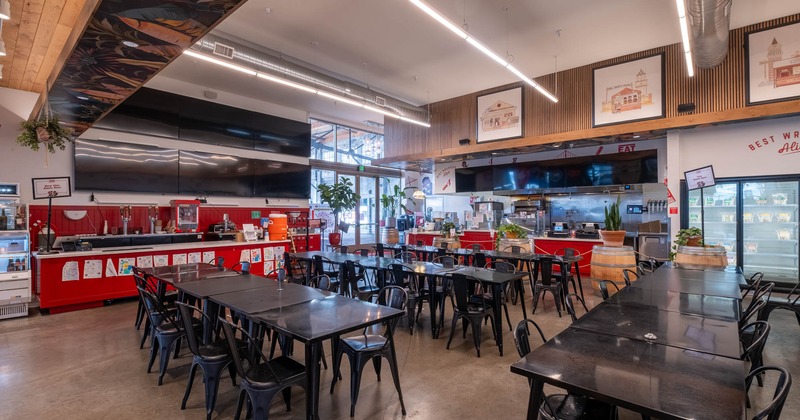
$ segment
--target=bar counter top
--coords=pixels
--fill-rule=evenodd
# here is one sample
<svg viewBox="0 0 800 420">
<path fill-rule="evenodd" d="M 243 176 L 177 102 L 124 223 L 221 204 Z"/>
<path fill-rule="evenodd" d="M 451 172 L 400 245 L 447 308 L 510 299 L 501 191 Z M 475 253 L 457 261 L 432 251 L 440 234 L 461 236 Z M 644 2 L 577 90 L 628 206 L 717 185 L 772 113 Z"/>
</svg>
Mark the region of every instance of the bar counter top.
<svg viewBox="0 0 800 420">
<path fill-rule="evenodd" d="M 35 251 L 31 254 L 38 259 L 51 259 L 114 255 L 134 252 L 151 251 L 164 252 L 162 251 L 185 250 L 197 250 L 215 248 L 255 245 L 286 244 L 290 242 L 288 240 L 270 241 L 259 241 L 247 242 L 225 241 L 189 242 L 185 243 L 163 244 L 134 246 L 114 247 L 95 249 L 91 251 L 80 251 L 66 252 L 60 251 L 54 254 L 42 254 Z"/>
</svg>

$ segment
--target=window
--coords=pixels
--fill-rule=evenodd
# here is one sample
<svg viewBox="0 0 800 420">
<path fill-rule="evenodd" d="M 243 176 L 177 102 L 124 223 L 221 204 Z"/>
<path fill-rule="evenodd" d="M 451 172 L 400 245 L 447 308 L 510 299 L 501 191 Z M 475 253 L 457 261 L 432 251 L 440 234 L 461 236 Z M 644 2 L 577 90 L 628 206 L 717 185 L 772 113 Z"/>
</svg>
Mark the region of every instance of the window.
<svg viewBox="0 0 800 420">
<path fill-rule="evenodd" d="M 355 165 L 371 166 L 372 160 L 384 157 L 384 134 L 358 129 L 313 119 L 310 120 L 312 131 L 311 159 Z"/>
<path fill-rule="evenodd" d="M 335 158 L 334 149 L 336 141 L 334 137 L 335 125 L 316 120 L 310 120 L 312 126 L 311 131 L 312 144 L 311 145 L 311 154 L 310 158 L 313 159 L 333 162 Z"/>
</svg>

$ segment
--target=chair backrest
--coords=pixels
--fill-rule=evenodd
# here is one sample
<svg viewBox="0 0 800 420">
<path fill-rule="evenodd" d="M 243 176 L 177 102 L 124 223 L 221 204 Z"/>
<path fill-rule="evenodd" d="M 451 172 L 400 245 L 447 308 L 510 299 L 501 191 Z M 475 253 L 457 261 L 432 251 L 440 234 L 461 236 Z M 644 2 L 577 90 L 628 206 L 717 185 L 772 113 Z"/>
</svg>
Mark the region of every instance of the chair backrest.
<svg viewBox="0 0 800 420">
<path fill-rule="evenodd" d="M 447 250 L 449 246 L 448 242 L 442 242 L 439 246 L 440 250 L 441 249 Z"/>
<path fill-rule="evenodd" d="M 144 288 L 137 286 L 138 290 L 146 311 L 153 325 L 158 325 L 165 321 L 170 323 L 172 327 L 179 331 L 182 331 L 182 326 L 177 323 L 176 320 L 163 305 L 154 294 Z"/>
<path fill-rule="evenodd" d="M 436 254 L 437 252 L 437 257 L 443 257 L 447 255 L 447 251 L 446 244 L 442 244 L 446 246 L 445 247 L 441 247 L 437 249 Z"/>
<path fill-rule="evenodd" d="M 485 267 L 487 263 L 485 254 L 481 252 L 477 252 L 473 254 L 472 258 L 472 262 L 473 266 L 478 267 Z"/>
<path fill-rule="evenodd" d="M 758 290 L 761 282 L 763 278 L 763 272 L 755 272 L 750 278 L 747 282 L 748 286 L 742 296 L 742 301 L 743 301 Z"/>
<path fill-rule="evenodd" d="M 543 343 L 547 341 L 541 329 L 535 321 L 531 320 L 522 320 L 517 325 L 514 331 L 514 338 L 516 347 L 520 357 L 525 357 L 531 350 L 529 339 L 530 333 L 529 325 L 533 325 L 539 333 Z"/>
<path fill-rule="evenodd" d="M 651 259 L 646 260 L 642 260 L 637 263 L 637 273 L 642 276 L 652 273 L 655 269 L 655 260 Z"/>
<path fill-rule="evenodd" d="M 204 325 L 210 325 L 210 318 L 198 308 L 181 302 L 175 302 L 180 312 L 180 317 L 190 350 L 195 355 L 200 355 L 199 342 L 194 330 L 194 326 L 192 320 L 194 317 L 195 313 L 199 313 Z"/>
<path fill-rule="evenodd" d="M 515 265 L 506 261 L 493 261 L 495 262 L 485 264 L 484 268 L 494 268 L 496 271 L 501 272 L 512 273 L 516 273 L 517 269 Z"/>
<path fill-rule="evenodd" d="M 775 390 L 772 401 L 751 419 L 758 420 L 764 419 L 769 420 L 778 420 L 792 384 L 791 374 L 785 368 L 776 366 L 762 366 L 751 371 L 746 378 L 746 388 L 748 393 L 753 380 L 757 376 L 769 371 L 773 371 L 779 374 L 776 384 Z"/>
<path fill-rule="evenodd" d="M 573 257 L 580 254 L 577 250 L 573 248 L 566 247 L 558 250 L 553 253 L 553 255 L 560 256 Z"/>
<path fill-rule="evenodd" d="M 470 249 L 474 252 L 478 252 L 484 249 L 482 245 L 478 243 L 472 243 L 474 244 L 470 245 Z"/>
<path fill-rule="evenodd" d="M 573 293 L 571 293 L 566 296 L 565 301 L 566 308 L 573 322 L 577 321 L 578 318 L 576 312 L 575 306 L 574 299 L 580 302 L 585 307 L 585 302 L 581 297 Z"/>
<path fill-rule="evenodd" d="M 208 264 L 211 264 L 215 266 L 215 267 L 222 268 L 224 267 L 224 257 L 222 256 L 218 256 L 211 260 L 212 261 L 207 261 Z"/>
<path fill-rule="evenodd" d="M 432 263 L 436 264 L 440 264 L 445 268 L 453 268 L 455 265 L 455 258 L 452 256 L 442 255 L 444 256 L 438 256 L 431 261 Z"/>
<path fill-rule="evenodd" d="M 416 242 L 416 246 L 422 247 L 423 245 L 424 247 L 424 241 L 420 240 L 417 240 Z"/>
<path fill-rule="evenodd" d="M 609 299 L 608 284 L 612 285 L 616 291 L 619 291 L 619 287 L 613 281 L 607 280 L 601 280 L 598 282 L 598 286 L 602 297 L 604 301 Z"/>
<path fill-rule="evenodd" d="M 767 296 L 771 296 L 771 292 L 776 284 L 772 282 L 764 283 L 761 283 L 754 291 L 752 298 L 747 307 L 742 309 L 740 326 L 744 324 L 744 320 L 750 317 L 760 309 L 755 307 L 762 301 L 764 301 Z"/>
<path fill-rule="evenodd" d="M 349 252 L 348 250 L 348 246 L 344 245 L 342 245 L 338 248 L 338 252 L 341 254 L 348 254 Z"/>
<path fill-rule="evenodd" d="M 242 261 L 235 264 L 232 268 L 232 270 L 236 271 L 241 274 L 245 274 L 245 275 L 250 273 L 250 263 L 248 262 Z M 237 267 L 239 268 L 237 271 Z"/>
<path fill-rule="evenodd" d="M 470 296 L 477 290 L 487 290 L 479 280 L 459 273 L 451 273 L 453 295 L 455 299 L 453 302 L 454 308 L 461 312 L 467 312 L 470 301 Z M 478 300 L 483 304 L 485 310 L 486 307 L 486 302 L 483 298 Z"/>
<path fill-rule="evenodd" d="M 542 285 L 549 286 L 553 284 L 553 264 L 554 258 L 551 256 L 544 256 L 539 258 L 539 262 L 540 278 Z"/>
<path fill-rule="evenodd" d="M 740 328 L 749 323 L 751 318 L 755 315 L 759 313 L 767 304 L 766 300 L 759 299 L 755 304 L 748 307 L 747 312 L 742 313 L 739 322 L 739 326 Z"/>
<path fill-rule="evenodd" d="M 622 272 L 624 281 L 625 281 L 626 286 L 631 286 L 631 282 L 637 280 L 638 280 L 639 276 L 638 273 L 632 270 L 628 269 L 623 269 Z"/>
<path fill-rule="evenodd" d="M 416 255 L 412 252 L 406 251 L 401 251 L 395 255 L 395 258 L 405 263 L 413 263 L 417 261 L 417 259 Z"/>
<path fill-rule="evenodd" d="M 375 248 L 377 257 L 383 257 L 385 256 L 385 252 L 384 245 L 383 243 L 376 243 Z"/>
<path fill-rule="evenodd" d="M 390 275 L 386 285 L 391 285 L 398 286 L 402 287 L 410 283 L 416 276 L 415 272 L 410 268 L 402 264 L 393 263 L 388 266 L 388 268 Z"/>
<path fill-rule="evenodd" d="M 239 333 L 244 341 L 247 345 L 247 353 L 246 358 L 251 366 L 259 364 L 264 361 L 263 365 L 268 369 L 278 384 L 282 384 L 283 379 L 267 360 L 268 360 L 263 354 L 260 348 L 258 341 L 254 340 L 244 329 L 228 321 L 224 318 L 220 316 L 219 320 L 231 357 L 238 373 L 241 378 L 245 378 L 252 381 L 254 379 L 246 375 L 247 371 L 244 367 L 243 359 L 236 338 L 236 334 Z"/>
<path fill-rule="evenodd" d="M 370 253 L 370 250 L 366 248 L 361 248 L 353 251 L 352 254 L 357 255 L 359 255 L 363 257 L 368 257 Z"/>
<path fill-rule="evenodd" d="M 753 368 L 758 367 L 761 356 L 770 331 L 770 324 L 766 321 L 755 321 L 746 325 L 740 329 L 740 336 L 747 330 L 752 330 L 753 334 L 751 343 L 743 343 L 743 350 L 741 354 L 741 359 L 751 362 Z"/>
<path fill-rule="evenodd" d="M 330 291 L 331 287 L 331 281 L 329 276 L 325 274 L 321 274 L 311 278 L 308 285 L 310 287 L 328 291 Z"/>
</svg>

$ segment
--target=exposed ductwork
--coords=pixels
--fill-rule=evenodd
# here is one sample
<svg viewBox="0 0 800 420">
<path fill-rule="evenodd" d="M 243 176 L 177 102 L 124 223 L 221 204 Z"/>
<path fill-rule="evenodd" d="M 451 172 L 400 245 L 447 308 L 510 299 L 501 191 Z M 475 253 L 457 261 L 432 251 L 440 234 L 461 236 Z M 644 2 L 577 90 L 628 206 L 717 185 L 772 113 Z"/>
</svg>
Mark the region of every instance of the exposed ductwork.
<svg viewBox="0 0 800 420">
<path fill-rule="evenodd" d="M 694 62 L 698 68 L 711 68 L 716 66 L 724 60 L 727 54 L 730 25 L 730 15 L 732 0 L 686 0 L 686 10 L 688 19 L 690 40 L 692 46 Z"/>
<path fill-rule="evenodd" d="M 414 120 L 425 122 L 429 121 L 429 112 L 425 109 L 375 91 L 363 86 L 335 78 L 315 70 L 296 64 L 285 59 L 222 37 L 215 34 L 208 34 L 192 46 L 191 50 L 225 60 L 229 60 L 233 63 L 260 73 L 269 75 L 347 98 L 369 106 Z"/>
</svg>

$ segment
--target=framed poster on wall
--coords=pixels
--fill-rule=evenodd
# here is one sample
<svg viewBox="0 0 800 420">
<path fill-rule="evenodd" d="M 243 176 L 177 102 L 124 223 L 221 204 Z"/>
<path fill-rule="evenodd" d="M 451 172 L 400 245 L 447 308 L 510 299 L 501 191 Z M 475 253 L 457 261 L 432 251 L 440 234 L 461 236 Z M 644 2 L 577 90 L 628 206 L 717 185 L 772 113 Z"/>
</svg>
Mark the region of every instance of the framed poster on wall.
<svg viewBox="0 0 800 420">
<path fill-rule="evenodd" d="M 498 140 L 502 140 L 522 137 L 524 120 L 523 97 L 523 88 L 519 87 L 477 97 L 477 143 Z"/>
<path fill-rule="evenodd" d="M 746 59 L 746 85 L 747 105 L 774 102 L 800 98 L 800 22 L 747 33 L 745 37 Z"/>
<path fill-rule="evenodd" d="M 593 69 L 593 127 L 658 118 L 663 118 L 665 114 L 664 83 L 664 54 L 655 55 L 618 64 Z"/>
</svg>

